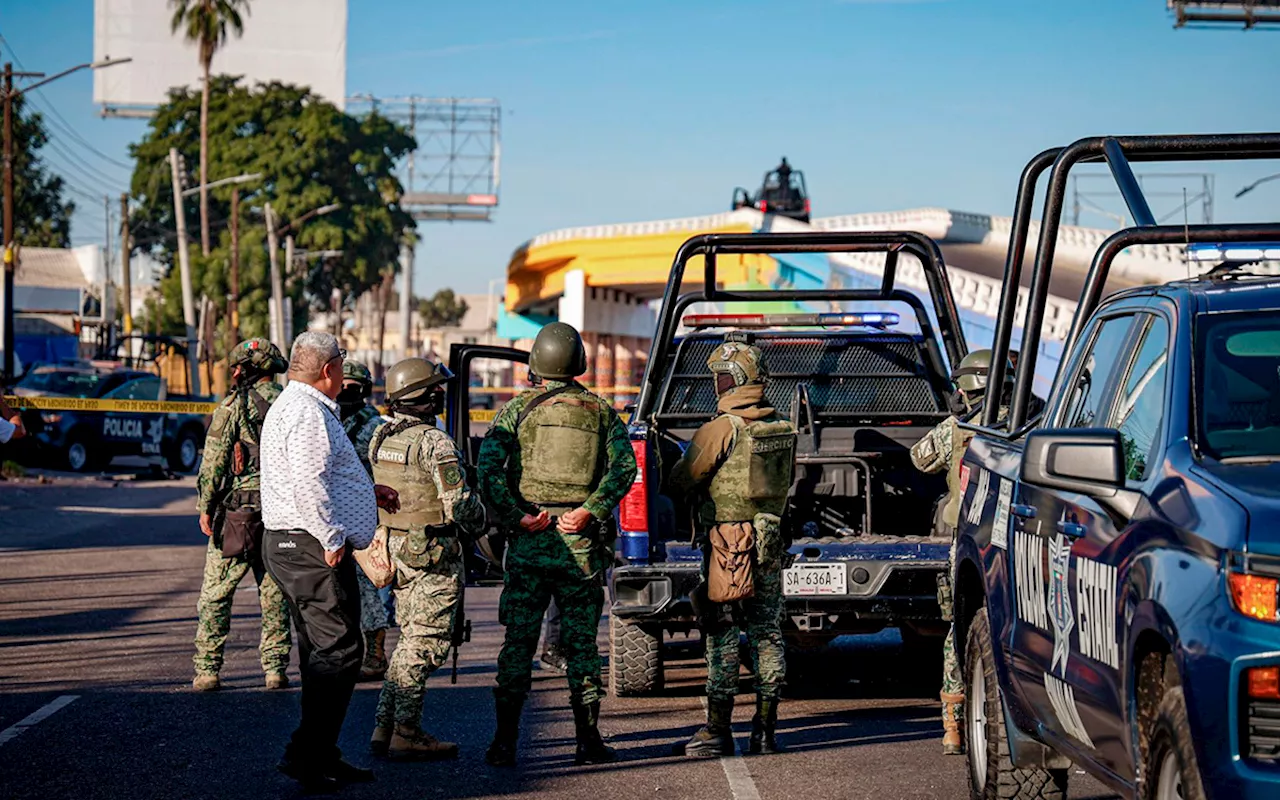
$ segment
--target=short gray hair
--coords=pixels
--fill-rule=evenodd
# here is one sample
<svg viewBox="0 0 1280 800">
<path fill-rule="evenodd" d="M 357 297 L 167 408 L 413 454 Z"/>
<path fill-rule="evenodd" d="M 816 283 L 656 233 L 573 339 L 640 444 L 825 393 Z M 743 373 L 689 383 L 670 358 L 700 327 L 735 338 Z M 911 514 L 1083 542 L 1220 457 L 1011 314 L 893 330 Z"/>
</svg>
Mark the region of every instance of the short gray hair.
<svg viewBox="0 0 1280 800">
<path fill-rule="evenodd" d="M 289 375 L 304 381 L 316 380 L 327 363 L 340 355 L 340 348 L 337 340 L 332 334 L 321 331 L 306 331 L 299 335 L 291 347 Z"/>
</svg>

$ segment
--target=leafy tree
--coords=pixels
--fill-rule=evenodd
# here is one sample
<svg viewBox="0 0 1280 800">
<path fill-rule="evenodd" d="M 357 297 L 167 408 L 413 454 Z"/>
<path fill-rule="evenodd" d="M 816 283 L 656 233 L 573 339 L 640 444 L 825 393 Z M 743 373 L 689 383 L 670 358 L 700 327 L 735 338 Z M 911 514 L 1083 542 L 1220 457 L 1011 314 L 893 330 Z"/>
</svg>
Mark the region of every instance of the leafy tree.
<svg viewBox="0 0 1280 800">
<path fill-rule="evenodd" d="M 308 307 L 326 309 L 335 286 L 349 301 L 382 282 L 382 270 L 396 263 L 401 244 L 412 237 L 413 220 L 398 204 L 403 189 L 393 173 L 395 165 L 415 144 L 405 130 L 380 115 L 356 120 L 304 88 L 276 83 L 245 87 L 237 77 L 214 76 L 209 114 L 210 176 L 214 179 L 260 172 L 262 180 L 240 186 L 240 306 L 242 337 L 266 334 L 269 288 L 264 206 L 269 201 L 280 227 L 319 207 L 338 202 L 339 210 L 309 220 L 294 230 L 297 250 L 341 250 L 341 256 L 324 260 L 301 260 L 284 273 L 294 308 L 294 332 L 305 327 Z M 164 298 L 162 330 L 180 335 L 183 330 L 180 279 L 176 265 L 174 206 L 168 153 L 171 146 L 188 155 L 197 152 L 201 97 L 184 87 L 175 89 L 151 121 L 146 137 L 130 149 L 136 160 L 131 192 L 138 202 L 132 220 L 135 249 L 145 251 L 170 269 L 160 286 Z M 208 258 L 195 254 L 191 260 L 194 294 L 212 297 L 223 320 L 228 290 L 230 238 L 230 185 L 210 191 L 211 227 L 217 230 L 217 242 Z"/>
<path fill-rule="evenodd" d="M 202 254 L 207 257 L 211 251 L 207 181 L 208 168 L 208 136 L 211 66 L 214 55 L 228 40 L 229 33 L 233 33 L 237 38 L 243 35 L 244 26 L 241 11 L 249 12 L 249 0 L 168 0 L 174 11 L 171 21 L 171 31 L 176 34 L 181 30 L 186 41 L 196 45 L 203 76 L 201 101 L 199 174 L 200 192 L 200 215 Z"/>
<path fill-rule="evenodd" d="M 462 320 L 469 308 L 465 300 L 456 296 L 452 289 L 445 288 L 439 290 L 430 298 L 419 298 L 418 303 L 418 311 L 426 328 L 435 328 L 457 326 Z"/>
<path fill-rule="evenodd" d="M 70 218 L 75 207 L 73 202 L 63 200 L 64 180 L 48 170 L 38 152 L 48 143 L 49 136 L 41 114 L 35 111 L 25 111 L 25 97 L 19 96 L 12 101 L 14 143 L 13 152 L 14 182 L 14 240 L 22 245 L 37 247 L 68 247 L 70 238 Z"/>
</svg>

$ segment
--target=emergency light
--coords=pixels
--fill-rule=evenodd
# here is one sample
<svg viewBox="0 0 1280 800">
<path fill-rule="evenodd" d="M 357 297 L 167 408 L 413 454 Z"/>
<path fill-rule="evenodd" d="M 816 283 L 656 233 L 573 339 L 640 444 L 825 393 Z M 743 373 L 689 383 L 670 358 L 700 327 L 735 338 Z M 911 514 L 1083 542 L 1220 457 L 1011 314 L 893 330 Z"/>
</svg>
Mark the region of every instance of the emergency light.
<svg viewBox="0 0 1280 800">
<path fill-rule="evenodd" d="M 1187 245 L 1186 249 L 1188 260 L 1195 262 L 1248 262 L 1280 260 L 1280 243 L 1239 243 L 1231 244 L 1209 243 L 1197 243 Z"/>
<path fill-rule="evenodd" d="M 894 312 L 830 312 L 826 313 L 792 314 L 693 314 L 683 316 L 682 323 L 686 328 L 726 327 L 749 328 L 797 327 L 833 327 L 862 326 L 882 329 L 900 323 L 900 315 Z"/>
</svg>

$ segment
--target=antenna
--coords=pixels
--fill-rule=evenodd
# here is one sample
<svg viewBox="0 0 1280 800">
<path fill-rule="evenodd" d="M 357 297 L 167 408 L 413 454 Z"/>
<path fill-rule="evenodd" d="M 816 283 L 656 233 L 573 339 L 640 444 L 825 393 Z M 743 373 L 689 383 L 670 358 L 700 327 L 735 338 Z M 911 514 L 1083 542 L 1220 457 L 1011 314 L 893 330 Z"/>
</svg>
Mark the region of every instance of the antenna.
<svg viewBox="0 0 1280 800">
<path fill-rule="evenodd" d="M 1183 206 L 1184 220 L 1184 235 L 1185 239 L 1184 252 L 1184 263 L 1186 267 L 1188 281 L 1191 277 L 1191 270 L 1189 252 L 1189 216 L 1187 196 L 1187 190 L 1185 186 L 1182 189 L 1184 202 Z"/>
</svg>

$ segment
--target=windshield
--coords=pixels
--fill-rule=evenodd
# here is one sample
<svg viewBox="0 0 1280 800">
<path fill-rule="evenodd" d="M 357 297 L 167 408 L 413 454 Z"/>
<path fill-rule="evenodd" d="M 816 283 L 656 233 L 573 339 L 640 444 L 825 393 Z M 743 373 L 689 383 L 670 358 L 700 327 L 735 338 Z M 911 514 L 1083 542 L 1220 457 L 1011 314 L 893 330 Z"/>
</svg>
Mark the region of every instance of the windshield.
<svg viewBox="0 0 1280 800">
<path fill-rule="evenodd" d="M 1249 311 L 1200 315 L 1196 323 L 1197 371 L 1196 395 L 1199 418 L 1198 443 L 1202 451 L 1216 458 L 1239 460 L 1280 458 L 1280 312 Z"/>
<path fill-rule="evenodd" d="M 71 371 L 38 370 L 27 375 L 17 384 L 18 388 L 27 389 L 47 394 L 86 398 L 96 396 L 102 378 L 100 374 Z"/>
</svg>

